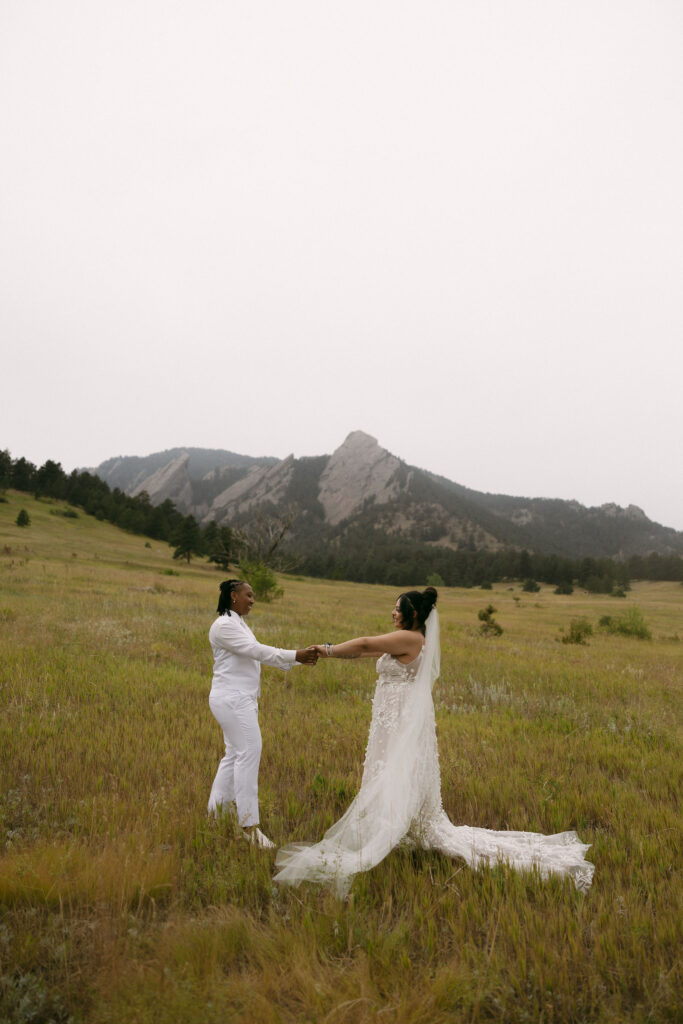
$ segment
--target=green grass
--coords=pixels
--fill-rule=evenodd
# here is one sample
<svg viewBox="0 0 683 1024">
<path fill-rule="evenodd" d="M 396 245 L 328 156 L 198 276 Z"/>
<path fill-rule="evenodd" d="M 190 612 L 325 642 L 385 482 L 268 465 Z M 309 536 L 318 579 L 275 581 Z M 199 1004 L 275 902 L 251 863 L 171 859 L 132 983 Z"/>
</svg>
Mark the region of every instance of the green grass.
<svg viewBox="0 0 683 1024">
<path fill-rule="evenodd" d="M 283 891 L 272 885 L 272 855 L 254 851 L 238 838 L 233 820 L 207 821 L 204 808 L 221 750 L 220 733 L 207 705 L 212 664 L 207 639 L 221 576 L 201 561 L 178 566 L 167 547 L 80 515 L 77 519 L 51 514 L 59 505 L 11 493 L 0 507 L 0 916 L 0 1021 L 175 1022 L 480 1022 L 679 1021 L 681 966 L 681 703 L 683 586 L 637 583 L 626 599 L 586 595 L 522 594 L 521 589 L 441 590 L 442 676 L 435 693 L 444 803 L 455 823 L 550 832 L 577 828 L 597 867 L 592 891 L 584 897 L 566 882 L 496 868 L 477 872 L 439 855 L 398 849 L 370 873 L 357 877 L 346 902 L 314 887 Z M 289 673 L 263 670 L 261 800 L 263 827 L 278 842 L 318 838 L 348 805 L 359 784 L 375 679 L 372 661 L 333 662 Z M 284 577 L 284 598 L 255 608 L 250 621 L 261 641 L 287 647 L 388 630 L 394 589 Z M 653 640 L 594 631 L 586 645 L 558 643 L 574 619 L 624 615 L 624 608 L 639 608 Z M 492 601 L 503 636 L 482 637 L 477 612 Z M 29 511 L 31 527 L 14 525 L 20 507 Z"/>
</svg>

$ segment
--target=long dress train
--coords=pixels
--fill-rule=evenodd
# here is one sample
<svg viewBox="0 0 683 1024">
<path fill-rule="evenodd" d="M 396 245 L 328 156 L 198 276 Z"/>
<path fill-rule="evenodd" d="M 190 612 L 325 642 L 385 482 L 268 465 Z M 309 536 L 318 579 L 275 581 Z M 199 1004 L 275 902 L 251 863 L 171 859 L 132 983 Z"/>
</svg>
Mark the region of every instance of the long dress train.
<svg viewBox="0 0 683 1024">
<path fill-rule="evenodd" d="M 544 877 L 551 873 L 571 876 L 577 889 L 585 892 L 591 884 L 595 866 L 583 857 L 590 846 L 582 843 L 574 831 L 548 836 L 531 832 L 497 831 L 467 826 L 454 826 L 443 810 L 432 689 L 440 668 L 439 621 L 434 608 L 427 621 L 425 646 L 416 660 L 406 666 L 386 653 L 377 662 L 378 674 L 361 788 L 343 817 L 333 825 L 317 844 L 296 843 L 283 847 L 276 856 L 276 882 L 297 885 L 306 880 L 333 885 L 341 897 L 348 891 L 353 875 L 377 865 L 401 840 L 465 860 L 473 869 L 482 864 L 505 863 L 519 870 L 537 869 Z"/>
</svg>

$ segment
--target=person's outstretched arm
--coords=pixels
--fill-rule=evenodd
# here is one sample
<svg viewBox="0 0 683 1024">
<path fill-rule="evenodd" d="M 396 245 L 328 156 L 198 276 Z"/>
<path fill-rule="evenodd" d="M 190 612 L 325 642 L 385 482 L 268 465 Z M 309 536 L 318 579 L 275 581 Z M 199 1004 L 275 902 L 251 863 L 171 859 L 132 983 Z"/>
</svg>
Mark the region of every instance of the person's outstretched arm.
<svg viewBox="0 0 683 1024">
<path fill-rule="evenodd" d="M 358 637 L 339 644 L 320 644 L 312 645 L 311 649 L 316 651 L 321 658 L 328 658 L 351 659 L 365 657 L 377 657 L 384 653 L 388 653 L 396 657 L 407 655 L 417 656 L 422 647 L 424 639 L 421 633 L 408 630 L 396 630 L 390 633 L 371 637 Z"/>
</svg>

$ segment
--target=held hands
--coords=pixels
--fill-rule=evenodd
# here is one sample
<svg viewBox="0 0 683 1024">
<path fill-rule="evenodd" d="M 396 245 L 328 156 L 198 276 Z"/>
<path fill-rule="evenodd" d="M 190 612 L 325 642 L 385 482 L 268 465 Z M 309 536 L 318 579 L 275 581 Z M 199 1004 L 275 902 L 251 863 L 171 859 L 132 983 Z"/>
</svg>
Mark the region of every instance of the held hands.
<svg viewBox="0 0 683 1024">
<path fill-rule="evenodd" d="M 319 657 L 326 658 L 332 657 L 333 647 L 331 644 L 315 644 L 296 651 L 296 661 L 301 664 L 308 665 L 315 665 Z"/>
<path fill-rule="evenodd" d="M 309 648 L 297 650 L 295 661 L 304 665 L 316 665 L 319 655 L 318 650 L 314 647 L 309 647 Z"/>
<path fill-rule="evenodd" d="M 311 665 L 315 665 L 319 657 L 326 658 L 332 657 L 334 649 L 332 644 L 327 643 L 323 644 L 317 644 L 309 645 L 307 648 L 296 651 L 296 661 L 302 664 Z"/>
<path fill-rule="evenodd" d="M 332 657 L 332 653 L 333 649 L 332 644 L 320 644 L 310 645 L 308 649 L 316 652 L 318 657 L 325 658 Z"/>
</svg>

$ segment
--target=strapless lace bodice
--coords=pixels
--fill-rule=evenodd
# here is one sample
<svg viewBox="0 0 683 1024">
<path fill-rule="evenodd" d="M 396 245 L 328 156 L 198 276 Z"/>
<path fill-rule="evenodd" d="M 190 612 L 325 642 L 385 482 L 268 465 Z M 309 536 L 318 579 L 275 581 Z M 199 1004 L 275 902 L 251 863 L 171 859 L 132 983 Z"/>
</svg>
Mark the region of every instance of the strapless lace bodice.
<svg viewBox="0 0 683 1024">
<path fill-rule="evenodd" d="M 385 769 L 387 745 L 399 728 L 404 706 L 412 684 L 414 683 L 422 661 L 422 651 L 410 664 L 403 664 L 390 654 L 385 653 L 377 661 L 378 678 L 372 705 L 373 710 L 364 766 L 364 777 L 372 777 Z"/>
<path fill-rule="evenodd" d="M 419 655 L 410 664 L 403 664 L 390 654 L 384 654 L 377 660 L 378 685 L 395 684 L 408 684 L 414 682 L 422 660 L 422 650 Z"/>
</svg>

